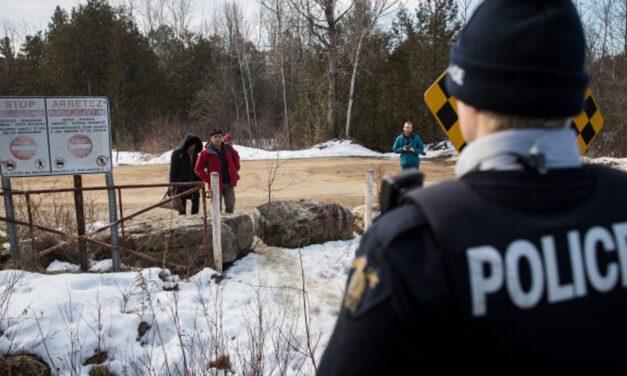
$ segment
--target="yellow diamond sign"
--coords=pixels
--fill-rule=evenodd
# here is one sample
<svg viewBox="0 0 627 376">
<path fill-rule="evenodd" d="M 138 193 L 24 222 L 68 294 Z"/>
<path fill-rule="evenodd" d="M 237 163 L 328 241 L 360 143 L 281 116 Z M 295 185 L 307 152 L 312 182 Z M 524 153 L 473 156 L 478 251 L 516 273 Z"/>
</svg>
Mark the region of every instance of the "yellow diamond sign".
<svg viewBox="0 0 627 376">
<path fill-rule="evenodd" d="M 463 138 L 459 124 L 455 98 L 450 95 L 446 89 L 445 84 L 446 70 L 437 79 L 427 90 L 424 95 L 425 102 L 440 126 L 455 148 L 459 151 L 465 147 L 466 142 Z M 592 95 L 591 91 L 588 89 L 585 94 L 584 110 L 578 115 L 572 118 L 571 126 L 577 133 L 580 154 L 584 154 L 586 150 L 602 129 L 604 125 L 604 119 L 598 105 Z"/>
</svg>

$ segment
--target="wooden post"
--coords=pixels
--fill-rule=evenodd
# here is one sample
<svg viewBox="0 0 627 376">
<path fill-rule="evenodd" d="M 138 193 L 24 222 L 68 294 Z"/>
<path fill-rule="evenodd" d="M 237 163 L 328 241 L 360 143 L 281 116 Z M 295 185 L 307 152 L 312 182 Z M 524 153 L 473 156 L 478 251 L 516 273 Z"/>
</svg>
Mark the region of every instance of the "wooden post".
<svg viewBox="0 0 627 376">
<path fill-rule="evenodd" d="M 219 176 L 217 172 L 211 172 L 211 178 L 212 200 L 213 205 L 212 216 L 212 228 L 213 250 L 214 264 L 215 268 L 219 273 L 223 273 L 221 239 L 221 217 L 220 208 L 221 200 L 220 193 Z"/>
<path fill-rule="evenodd" d="M 80 237 L 85 234 L 85 229 L 84 206 L 82 186 L 82 175 L 73 175 L 74 185 L 74 196 L 75 206 L 77 225 L 77 233 Z M 87 272 L 89 268 L 86 247 L 86 243 L 84 239 L 79 239 L 78 243 L 80 258 L 81 269 L 83 272 Z"/>
<path fill-rule="evenodd" d="M 6 177 L 2 177 L 2 188 L 5 193 L 4 198 L 4 203 L 6 214 L 6 218 L 12 221 L 16 220 L 15 219 L 15 212 L 14 208 L 13 197 L 11 194 L 11 185 L 10 178 Z M 7 222 L 6 228 L 10 244 L 10 253 L 14 259 L 19 259 L 19 242 L 15 223 Z"/>
<path fill-rule="evenodd" d="M 208 238 L 207 223 L 207 214 L 206 195 L 205 182 L 202 183 L 201 195 L 203 215 L 202 214 L 203 222 L 203 262 L 205 267 L 209 266 L 208 247 L 208 241 L 207 236 Z"/>
<path fill-rule="evenodd" d="M 29 228 L 31 240 L 31 249 L 33 253 L 36 252 L 36 242 L 34 228 L 34 223 L 32 214 L 32 210 L 30 202 L 30 194 L 26 192 L 25 197 L 25 198 L 28 216 Z"/>
<path fill-rule="evenodd" d="M 364 232 L 370 228 L 372 224 L 372 216 L 373 196 L 374 170 L 368 170 L 367 173 L 366 199 L 365 202 L 364 225 Z"/>
</svg>

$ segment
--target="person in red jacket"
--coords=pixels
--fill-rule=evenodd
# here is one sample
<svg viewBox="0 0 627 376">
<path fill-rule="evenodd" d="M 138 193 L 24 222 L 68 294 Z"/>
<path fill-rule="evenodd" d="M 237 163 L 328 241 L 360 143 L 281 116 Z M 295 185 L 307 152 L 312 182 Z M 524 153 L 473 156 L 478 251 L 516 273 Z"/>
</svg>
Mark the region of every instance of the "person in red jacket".
<svg viewBox="0 0 627 376">
<path fill-rule="evenodd" d="M 223 140 L 225 144 L 232 145 L 233 143 L 233 138 L 231 134 L 230 133 L 226 133 L 224 136 Z"/>
<path fill-rule="evenodd" d="M 221 195 L 223 198 L 225 212 L 229 213 L 233 213 L 235 204 L 235 189 L 239 177 L 238 172 L 240 168 L 239 155 L 235 149 L 230 145 L 223 142 L 223 132 L 219 129 L 214 129 L 210 134 L 210 140 L 202 151 L 198 156 L 194 170 L 201 180 L 207 183 L 211 190 L 211 185 L 210 176 L 212 172 L 217 172 L 219 176 L 220 188 Z"/>
</svg>

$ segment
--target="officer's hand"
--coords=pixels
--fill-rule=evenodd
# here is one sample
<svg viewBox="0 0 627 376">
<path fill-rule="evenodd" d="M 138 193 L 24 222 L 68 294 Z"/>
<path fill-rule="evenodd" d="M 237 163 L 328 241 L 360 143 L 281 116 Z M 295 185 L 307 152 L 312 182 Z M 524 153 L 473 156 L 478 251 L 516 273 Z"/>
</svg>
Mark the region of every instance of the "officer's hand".
<svg viewBox="0 0 627 376">
<path fill-rule="evenodd" d="M 411 147 L 410 146 L 409 151 L 412 151 L 410 152 L 415 153 L 415 149 Z"/>
</svg>

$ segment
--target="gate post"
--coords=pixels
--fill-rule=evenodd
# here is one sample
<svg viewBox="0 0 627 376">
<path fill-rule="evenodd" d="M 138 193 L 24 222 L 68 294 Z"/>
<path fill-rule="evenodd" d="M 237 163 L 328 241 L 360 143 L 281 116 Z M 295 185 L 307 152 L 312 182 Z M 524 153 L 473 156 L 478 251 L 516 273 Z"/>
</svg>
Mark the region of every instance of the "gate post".
<svg viewBox="0 0 627 376">
<path fill-rule="evenodd" d="M 11 194 L 12 189 L 11 188 L 10 178 L 6 177 L 2 177 L 2 188 L 5 194 L 4 197 L 4 203 L 6 214 L 6 218 L 11 221 L 15 221 L 15 213 L 14 209 L 13 198 Z M 7 234 L 9 239 L 10 245 L 10 253 L 14 259 L 19 259 L 19 244 L 16 227 L 15 223 L 9 222 L 7 220 Z"/>
<path fill-rule="evenodd" d="M 368 169 L 367 174 L 367 179 L 366 198 L 365 202 L 364 225 L 364 232 L 370 228 L 372 224 L 372 217 L 373 195 L 374 171 Z"/>
<path fill-rule="evenodd" d="M 82 183 L 82 175 L 73 175 L 74 185 L 74 196 L 75 206 L 77 225 L 77 232 L 79 237 L 85 234 L 84 202 L 83 198 Z M 79 239 L 78 243 L 80 258 L 81 269 L 83 272 L 87 272 L 89 268 L 86 247 L 86 243 L 84 239 Z"/>
<path fill-rule="evenodd" d="M 219 273 L 223 273 L 221 239 L 221 223 L 220 210 L 221 202 L 220 191 L 219 176 L 217 172 L 211 172 L 212 205 L 213 208 L 212 213 L 212 232 L 213 246 L 214 266 Z"/>
<path fill-rule="evenodd" d="M 108 188 L 109 222 L 112 223 L 117 221 L 117 215 L 116 194 L 114 189 L 114 185 L 113 174 L 110 172 L 105 174 L 106 184 Z M 120 271 L 120 255 L 119 246 L 120 242 L 118 230 L 118 225 L 111 227 L 110 231 L 111 237 L 111 244 L 118 247 L 114 248 L 112 252 L 112 267 L 114 272 Z"/>
</svg>

